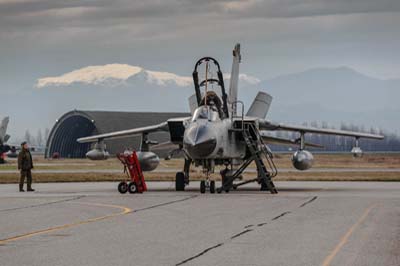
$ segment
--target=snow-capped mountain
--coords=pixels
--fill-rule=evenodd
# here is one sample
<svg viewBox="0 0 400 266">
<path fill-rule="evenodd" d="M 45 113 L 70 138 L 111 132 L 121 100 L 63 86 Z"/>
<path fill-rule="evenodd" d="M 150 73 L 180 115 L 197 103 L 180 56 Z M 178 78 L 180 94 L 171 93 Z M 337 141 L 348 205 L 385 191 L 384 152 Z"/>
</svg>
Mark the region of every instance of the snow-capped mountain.
<svg viewBox="0 0 400 266">
<path fill-rule="evenodd" d="M 181 76 L 173 73 L 147 70 L 141 67 L 124 64 L 105 64 L 107 65 L 94 66 L 90 66 L 79 69 L 54 77 L 46 77 L 38 79 L 36 87 L 40 88 L 51 87 L 64 87 L 74 85 L 90 85 L 112 87 L 129 85 L 127 84 L 138 81 L 143 81 L 149 84 L 166 87 L 167 86 L 188 87 L 192 85 L 192 77 L 188 76 Z M 259 78 L 244 74 L 240 74 L 239 78 L 242 83 L 246 85 L 254 85 L 260 82 Z M 229 79 L 231 75 L 225 74 L 225 79 Z"/>
</svg>

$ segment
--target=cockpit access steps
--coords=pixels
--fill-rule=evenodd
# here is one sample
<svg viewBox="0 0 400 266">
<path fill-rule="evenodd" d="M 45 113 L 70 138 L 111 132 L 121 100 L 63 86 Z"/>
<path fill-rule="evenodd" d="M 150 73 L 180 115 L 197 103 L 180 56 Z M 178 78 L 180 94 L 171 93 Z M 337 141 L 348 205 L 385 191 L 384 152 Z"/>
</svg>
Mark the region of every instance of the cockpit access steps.
<svg viewBox="0 0 400 266">
<path fill-rule="evenodd" d="M 244 122 L 241 126 L 241 130 L 243 138 L 246 144 L 249 155 L 242 165 L 231 175 L 227 176 L 228 170 L 221 171 L 222 179 L 222 186 L 217 189 L 217 193 L 221 193 L 223 191 L 229 192 L 230 189 L 235 189 L 238 187 L 251 182 L 258 182 L 261 186 L 261 190 L 269 190 L 273 194 L 278 193 L 272 180 L 277 174 L 277 169 L 272 159 L 272 153 L 267 148 L 258 130 L 253 123 L 248 123 Z M 241 176 L 244 171 L 254 160 L 257 167 L 257 177 L 253 179 L 234 184 L 233 182 Z M 267 169 L 267 165 L 270 170 Z"/>
</svg>

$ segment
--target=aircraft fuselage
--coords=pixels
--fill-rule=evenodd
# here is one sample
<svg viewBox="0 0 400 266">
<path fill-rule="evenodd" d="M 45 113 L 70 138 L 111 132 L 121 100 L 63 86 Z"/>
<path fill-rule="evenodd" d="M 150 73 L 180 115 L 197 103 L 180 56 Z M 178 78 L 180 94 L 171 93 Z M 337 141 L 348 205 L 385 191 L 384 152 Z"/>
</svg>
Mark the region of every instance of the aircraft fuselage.
<svg viewBox="0 0 400 266">
<path fill-rule="evenodd" d="M 246 147 L 245 143 L 237 138 L 236 132 L 232 131 L 234 122 L 231 118 L 220 119 L 213 110 L 208 107 L 203 106 L 198 108 L 193 116 L 192 120 L 186 125 L 183 141 L 183 148 L 186 154 L 194 161 L 205 160 L 219 160 L 221 163 L 233 160 L 242 160 L 246 155 Z M 203 111 L 203 116 L 198 114 Z"/>
</svg>

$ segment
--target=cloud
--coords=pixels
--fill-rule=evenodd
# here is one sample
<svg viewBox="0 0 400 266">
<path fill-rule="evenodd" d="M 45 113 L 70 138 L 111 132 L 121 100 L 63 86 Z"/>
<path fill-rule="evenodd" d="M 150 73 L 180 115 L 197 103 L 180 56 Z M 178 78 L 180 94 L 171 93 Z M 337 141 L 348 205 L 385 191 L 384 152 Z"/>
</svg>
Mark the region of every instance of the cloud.
<svg viewBox="0 0 400 266">
<path fill-rule="evenodd" d="M 245 1 L 235 0 L 220 3 L 226 13 L 234 15 L 238 17 L 246 17 L 277 18 L 300 17 L 307 17 L 331 15 L 362 13 L 389 12 L 400 12 L 400 1 L 396 0 L 383 0 L 379 1 L 371 0 L 333 0 L 304 0 L 300 1 L 296 0 L 247 0 Z"/>
<path fill-rule="evenodd" d="M 161 20 L 178 23 L 183 18 L 191 18 L 195 20 L 201 17 L 205 23 L 210 19 L 217 21 L 222 19 L 227 20 L 265 18 L 284 18 L 307 17 L 343 14 L 387 12 L 400 12 L 400 0 L 354 0 L 350 1 L 346 0 L 240 0 L 201 1 L 171 0 L 163 0 L 133 1 L 125 0 L 107 1 L 103 0 L 95 1 L 85 0 L 81 1 L 23 0 L 21 1 L 0 1 L 0 21 L 4 28 L 21 25 L 57 25 L 64 26 L 73 25 L 99 27 L 109 23 L 120 24 L 129 24 L 135 23 L 145 24 L 153 20 Z M 75 18 L 68 21 L 68 17 Z"/>
</svg>

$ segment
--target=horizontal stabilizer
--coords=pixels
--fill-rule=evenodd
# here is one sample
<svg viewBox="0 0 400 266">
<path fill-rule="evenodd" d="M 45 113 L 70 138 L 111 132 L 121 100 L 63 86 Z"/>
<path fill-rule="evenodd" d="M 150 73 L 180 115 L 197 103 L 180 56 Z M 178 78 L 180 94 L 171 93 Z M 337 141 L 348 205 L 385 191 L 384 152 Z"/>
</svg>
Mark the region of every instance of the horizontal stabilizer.
<svg viewBox="0 0 400 266">
<path fill-rule="evenodd" d="M 266 117 L 272 101 L 272 96 L 264 92 L 258 92 L 258 93 L 250 107 L 246 115 L 246 116 L 255 117 L 263 119 Z"/>
</svg>

